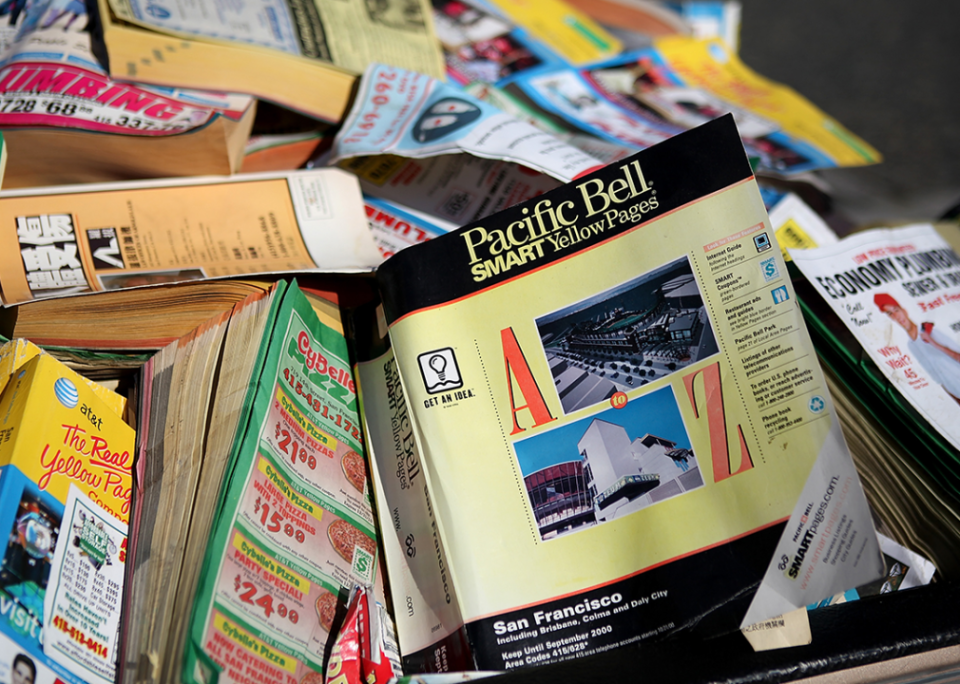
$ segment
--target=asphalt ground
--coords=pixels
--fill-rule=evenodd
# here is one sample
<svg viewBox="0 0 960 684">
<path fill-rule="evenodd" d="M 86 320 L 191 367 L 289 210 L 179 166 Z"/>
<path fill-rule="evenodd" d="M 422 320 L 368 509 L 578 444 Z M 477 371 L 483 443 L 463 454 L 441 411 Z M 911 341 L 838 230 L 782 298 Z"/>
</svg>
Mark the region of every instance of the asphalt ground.
<svg viewBox="0 0 960 684">
<path fill-rule="evenodd" d="M 906 3 L 889 0 L 808 0 L 799 4 L 768 0 L 742 0 L 740 55 L 745 63 L 762 75 L 793 88 L 879 150 L 884 157 L 883 163 L 861 168 L 820 172 L 839 208 L 857 224 L 907 220 L 933 220 L 960 201 L 960 3 L 949 0 L 912 0 Z"/>
</svg>

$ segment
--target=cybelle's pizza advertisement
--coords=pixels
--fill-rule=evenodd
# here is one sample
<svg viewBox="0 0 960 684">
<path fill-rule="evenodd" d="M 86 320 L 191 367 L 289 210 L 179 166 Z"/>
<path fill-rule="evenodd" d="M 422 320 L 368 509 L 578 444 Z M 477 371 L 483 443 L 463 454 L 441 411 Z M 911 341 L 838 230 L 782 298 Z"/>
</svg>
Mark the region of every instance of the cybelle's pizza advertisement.
<svg viewBox="0 0 960 684">
<path fill-rule="evenodd" d="M 252 418 L 240 438 L 237 462 L 227 486 L 228 493 L 208 550 L 207 568 L 198 591 L 192 626 L 192 645 L 222 669 L 221 681 L 246 682 L 248 662 L 277 681 L 299 681 L 307 672 L 321 672 L 339 600 L 356 584 L 375 584 L 377 572 L 377 545 L 366 475 L 354 383 L 342 334 L 319 321 L 300 291 L 291 286 L 283 298 L 254 403 Z"/>
</svg>

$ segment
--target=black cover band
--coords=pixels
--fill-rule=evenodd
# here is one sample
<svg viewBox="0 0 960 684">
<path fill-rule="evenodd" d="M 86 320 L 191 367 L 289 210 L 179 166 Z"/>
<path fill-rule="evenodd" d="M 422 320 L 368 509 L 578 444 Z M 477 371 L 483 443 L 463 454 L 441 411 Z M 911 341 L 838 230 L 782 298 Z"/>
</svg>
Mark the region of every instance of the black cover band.
<svg viewBox="0 0 960 684">
<path fill-rule="evenodd" d="M 414 311 L 455 300 L 581 251 L 726 187 L 753 176 L 732 116 L 725 115 L 558 188 L 433 240 L 407 248 L 387 260 L 377 272 L 388 324 Z M 651 193 L 657 197 L 656 205 L 637 220 L 623 223 L 578 242 L 570 248 L 558 251 L 487 278 L 478 284 L 473 278 L 470 266 L 471 259 L 462 233 L 478 226 L 502 230 L 512 223 L 528 218 L 538 203 L 549 199 L 553 208 L 570 201 L 570 214 L 587 215 L 581 187 L 599 178 L 605 186 L 629 173 L 636 161 L 651 180 Z"/>
</svg>

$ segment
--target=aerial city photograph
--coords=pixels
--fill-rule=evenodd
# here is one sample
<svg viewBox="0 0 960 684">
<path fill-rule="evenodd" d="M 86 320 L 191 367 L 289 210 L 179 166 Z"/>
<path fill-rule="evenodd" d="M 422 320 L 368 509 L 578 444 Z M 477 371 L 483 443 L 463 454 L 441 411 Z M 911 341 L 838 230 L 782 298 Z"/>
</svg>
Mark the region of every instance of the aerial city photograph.
<svg viewBox="0 0 960 684">
<path fill-rule="evenodd" d="M 563 409 L 568 414 L 604 401 L 619 391 L 630 392 L 718 352 L 718 347 L 699 287 L 687 258 L 682 258 L 536 320 L 541 341 Z"/>
</svg>

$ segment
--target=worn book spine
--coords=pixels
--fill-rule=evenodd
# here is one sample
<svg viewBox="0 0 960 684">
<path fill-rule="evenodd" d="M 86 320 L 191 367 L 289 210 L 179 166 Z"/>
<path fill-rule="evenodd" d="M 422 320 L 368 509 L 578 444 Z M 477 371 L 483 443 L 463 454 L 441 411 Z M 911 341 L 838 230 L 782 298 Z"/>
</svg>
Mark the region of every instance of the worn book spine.
<svg viewBox="0 0 960 684">
<path fill-rule="evenodd" d="M 291 285 L 277 303 L 275 323 L 261 344 L 266 358 L 252 390 L 252 400 L 235 442 L 194 605 L 182 674 L 184 681 L 206 681 L 206 673 L 219 671 L 220 681 L 244 682 L 248 667 L 281 681 L 323 672 L 325 654 L 336 632 L 349 589 L 356 583 L 377 585 L 380 604 L 384 603 L 379 556 L 354 382 L 344 335 L 322 323 L 299 287 Z"/>
</svg>

